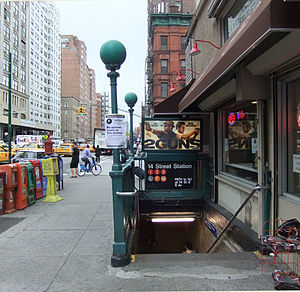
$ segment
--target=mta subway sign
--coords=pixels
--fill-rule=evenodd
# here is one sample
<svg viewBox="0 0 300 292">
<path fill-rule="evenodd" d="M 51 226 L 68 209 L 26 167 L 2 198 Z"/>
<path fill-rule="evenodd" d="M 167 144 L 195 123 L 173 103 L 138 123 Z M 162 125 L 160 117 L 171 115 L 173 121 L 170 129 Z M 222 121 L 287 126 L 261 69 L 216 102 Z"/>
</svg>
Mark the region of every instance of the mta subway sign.
<svg viewBox="0 0 300 292">
<path fill-rule="evenodd" d="M 195 172 L 196 162 L 191 161 L 187 162 L 183 161 L 176 162 L 152 162 L 146 163 L 146 190 L 169 189 L 194 189 L 195 185 Z"/>
<path fill-rule="evenodd" d="M 202 133 L 201 129 L 202 121 L 200 120 L 188 120 L 154 119 L 145 119 L 143 125 L 144 126 L 143 131 L 144 137 L 143 148 L 145 151 L 150 150 L 193 150 L 202 151 Z"/>
</svg>

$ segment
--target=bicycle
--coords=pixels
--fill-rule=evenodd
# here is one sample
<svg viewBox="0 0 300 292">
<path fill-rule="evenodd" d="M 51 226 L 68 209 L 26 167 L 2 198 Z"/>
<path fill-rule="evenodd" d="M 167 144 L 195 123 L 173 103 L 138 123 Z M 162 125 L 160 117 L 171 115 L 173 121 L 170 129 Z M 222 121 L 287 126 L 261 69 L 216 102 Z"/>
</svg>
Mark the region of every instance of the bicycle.
<svg viewBox="0 0 300 292">
<path fill-rule="evenodd" d="M 78 173 L 78 176 L 82 177 L 83 176 L 84 176 L 86 172 L 91 172 L 96 176 L 100 175 L 102 171 L 102 166 L 98 163 L 96 163 L 94 157 L 93 160 L 91 163 L 90 170 L 87 169 L 85 165 L 84 161 L 81 161 Z"/>
</svg>

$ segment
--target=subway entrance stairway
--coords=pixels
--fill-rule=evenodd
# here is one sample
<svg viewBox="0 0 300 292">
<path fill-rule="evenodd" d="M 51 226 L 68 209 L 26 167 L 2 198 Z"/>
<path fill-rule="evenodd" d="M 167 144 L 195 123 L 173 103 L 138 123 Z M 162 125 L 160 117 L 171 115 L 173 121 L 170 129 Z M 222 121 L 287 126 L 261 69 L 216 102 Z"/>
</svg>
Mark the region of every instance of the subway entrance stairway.
<svg viewBox="0 0 300 292">
<path fill-rule="evenodd" d="M 64 199 L 55 203 L 45 203 L 39 200 L 33 205 L 17 212 L 0 216 L 0 220 L 4 218 L 14 218 L 21 221 L 0 234 L 0 260 L 2 267 L 0 275 L 0 291 L 135 291 L 170 291 L 241 290 L 273 290 L 272 269 L 262 275 L 261 268 L 261 261 L 253 252 L 219 253 L 208 254 L 204 253 L 185 254 L 181 253 L 165 254 L 135 254 L 135 261 L 124 267 L 115 268 L 111 266 L 111 261 L 113 237 L 113 220 L 111 180 L 105 167 L 103 173 L 98 178 L 88 174 L 84 177 L 75 179 L 71 178 L 69 170 L 65 166 L 64 189 L 57 193 Z"/>
</svg>

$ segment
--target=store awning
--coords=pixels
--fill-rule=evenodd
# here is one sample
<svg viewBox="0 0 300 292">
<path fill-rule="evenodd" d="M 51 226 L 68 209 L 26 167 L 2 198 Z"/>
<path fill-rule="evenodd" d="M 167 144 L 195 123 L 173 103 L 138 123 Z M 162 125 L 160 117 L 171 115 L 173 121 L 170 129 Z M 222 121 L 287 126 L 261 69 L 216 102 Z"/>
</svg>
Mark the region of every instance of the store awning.
<svg viewBox="0 0 300 292">
<path fill-rule="evenodd" d="M 292 2 L 286 2 L 282 0 L 263 0 L 253 10 L 236 31 L 227 41 L 221 49 L 217 53 L 208 66 L 191 87 L 178 106 L 178 111 L 183 112 L 196 101 L 201 103 L 205 98 L 205 94 L 208 90 L 212 93 L 212 87 L 222 78 L 228 73 L 252 51 L 272 34 L 277 33 L 288 33 L 300 28 L 300 19 L 299 15 L 300 7 L 300 3 Z M 273 46 L 274 42 L 270 42 L 269 46 Z"/>
<path fill-rule="evenodd" d="M 154 116 L 163 115 L 178 115 L 178 105 L 179 103 L 193 84 L 195 80 L 196 79 L 192 79 L 189 84 L 184 87 L 154 107 Z"/>
</svg>

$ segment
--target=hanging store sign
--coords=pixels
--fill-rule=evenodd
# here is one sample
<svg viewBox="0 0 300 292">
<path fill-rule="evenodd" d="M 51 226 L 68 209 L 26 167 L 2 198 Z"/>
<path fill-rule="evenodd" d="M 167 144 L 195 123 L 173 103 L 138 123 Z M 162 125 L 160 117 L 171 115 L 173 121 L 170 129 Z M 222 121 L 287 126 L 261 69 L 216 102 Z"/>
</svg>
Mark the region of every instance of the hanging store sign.
<svg viewBox="0 0 300 292">
<path fill-rule="evenodd" d="M 105 115 L 105 126 L 106 144 L 106 148 L 116 149 L 125 148 L 126 148 L 126 122 L 125 115 L 115 114 Z"/>
<path fill-rule="evenodd" d="M 194 189 L 194 183 L 195 169 L 196 163 L 194 162 L 179 162 L 150 162 L 146 164 L 146 190 L 171 189 Z"/>
</svg>

